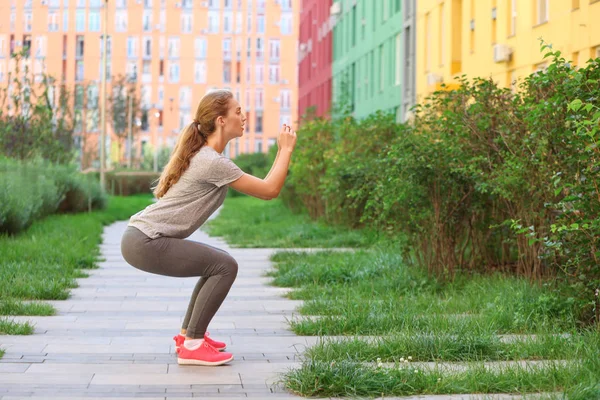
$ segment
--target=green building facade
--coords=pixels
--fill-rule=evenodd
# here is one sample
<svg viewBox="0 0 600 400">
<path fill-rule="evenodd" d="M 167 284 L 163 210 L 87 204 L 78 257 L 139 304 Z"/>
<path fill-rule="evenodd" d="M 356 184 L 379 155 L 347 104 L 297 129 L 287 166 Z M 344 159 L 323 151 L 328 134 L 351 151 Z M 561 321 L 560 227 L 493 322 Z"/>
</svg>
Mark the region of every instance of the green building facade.
<svg viewBox="0 0 600 400">
<path fill-rule="evenodd" d="M 332 72 L 333 102 L 338 105 L 342 104 L 348 106 L 355 117 L 361 119 L 378 110 L 393 112 L 396 116 L 397 121 L 404 121 L 407 111 L 414 102 L 414 13 L 413 0 L 336 0 L 331 7 L 330 12 L 333 24 L 333 61 Z"/>
</svg>

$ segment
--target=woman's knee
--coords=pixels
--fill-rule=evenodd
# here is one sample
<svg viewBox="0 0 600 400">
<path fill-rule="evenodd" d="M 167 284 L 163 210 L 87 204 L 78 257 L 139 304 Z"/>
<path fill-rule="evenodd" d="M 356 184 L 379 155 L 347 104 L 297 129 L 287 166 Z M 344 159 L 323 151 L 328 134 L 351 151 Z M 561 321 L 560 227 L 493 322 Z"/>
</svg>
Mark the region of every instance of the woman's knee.
<svg viewBox="0 0 600 400">
<path fill-rule="evenodd" d="M 233 257 L 229 256 L 225 257 L 222 263 L 221 273 L 225 276 L 229 276 L 234 278 L 237 276 L 238 270 L 238 263 Z"/>
</svg>

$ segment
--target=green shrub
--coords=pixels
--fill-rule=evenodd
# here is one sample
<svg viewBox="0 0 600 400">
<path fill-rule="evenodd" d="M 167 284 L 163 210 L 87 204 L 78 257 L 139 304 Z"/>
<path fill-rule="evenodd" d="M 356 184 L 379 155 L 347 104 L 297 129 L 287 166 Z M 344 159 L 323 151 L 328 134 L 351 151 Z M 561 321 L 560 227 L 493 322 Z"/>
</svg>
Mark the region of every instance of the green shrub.
<svg viewBox="0 0 600 400">
<path fill-rule="evenodd" d="M 106 186 L 107 190 L 111 195 L 128 196 L 138 194 L 149 194 L 153 192 L 151 188 L 160 177 L 160 172 L 156 173 L 148 171 L 111 171 L 106 174 Z"/>
<path fill-rule="evenodd" d="M 542 49 L 551 61 L 547 70 L 533 74 L 520 83 L 518 92 L 498 87 L 492 80 L 460 78 L 461 88 L 451 91 L 438 91 L 416 106 L 413 123 L 396 125 L 389 115 L 375 114 L 359 122 L 348 116 L 331 119 L 317 119 L 304 123 L 298 135 L 298 147 L 292 165 L 286 202 L 300 200 L 311 216 L 354 227 L 364 225 L 407 238 L 401 248 L 407 258 L 439 276 L 451 276 L 460 269 L 512 272 L 536 280 L 558 274 L 571 282 L 573 292 L 583 299 L 581 310 L 590 319 L 600 321 L 600 178 L 598 139 L 600 127 L 600 84 L 600 60 L 591 60 L 585 68 L 574 68 L 544 43 Z"/>
<path fill-rule="evenodd" d="M 106 203 L 106 197 L 101 191 L 98 182 L 77 172 L 74 167 L 57 165 L 39 159 L 29 160 L 27 163 L 6 158 L 0 158 L 0 186 L 3 190 L 0 194 L 0 232 L 15 234 L 26 228 L 34 221 L 56 212 L 80 212 L 86 210 L 103 208 Z"/>
</svg>

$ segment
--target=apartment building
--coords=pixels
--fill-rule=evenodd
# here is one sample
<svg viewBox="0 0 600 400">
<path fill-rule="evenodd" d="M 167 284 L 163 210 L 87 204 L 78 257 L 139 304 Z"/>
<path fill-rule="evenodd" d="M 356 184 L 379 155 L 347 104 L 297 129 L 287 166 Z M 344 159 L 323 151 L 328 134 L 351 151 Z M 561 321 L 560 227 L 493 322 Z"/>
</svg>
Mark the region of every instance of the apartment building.
<svg viewBox="0 0 600 400">
<path fill-rule="evenodd" d="M 414 104 L 414 5 L 413 0 L 381 0 L 377 1 L 359 0 L 335 0 L 331 7 L 330 13 L 333 19 L 333 102 L 338 103 L 345 102 L 356 117 L 361 118 L 380 110 L 395 113 L 397 121 L 404 121 L 407 110 Z"/>
<path fill-rule="evenodd" d="M 299 1 L 293 0 L 108 0 L 107 49 L 107 63 L 108 95 L 112 93 L 111 85 L 119 75 L 124 75 L 135 85 L 143 110 L 136 122 L 141 132 L 137 135 L 133 150 L 139 159 L 143 145 L 173 147 L 182 128 L 191 122 L 200 98 L 212 88 L 226 88 L 232 91 L 245 110 L 248 117 L 246 136 L 230 143 L 225 152 L 230 158 L 242 153 L 265 151 L 274 143 L 281 124 L 291 124 L 297 120 L 297 62 Z M 87 146 L 97 150 L 100 127 L 100 90 L 102 73 L 104 0 L 1 0 L 0 5 L 0 85 L 8 85 L 7 74 L 14 66 L 10 58 L 11 53 L 23 48 L 28 49 L 29 56 L 26 61 L 35 75 L 45 71 L 67 85 L 86 102 L 76 100 L 77 132 L 80 138 L 85 135 Z M 125 150 L 117 148 L 109 119 L 107 119 L 110 161 L 117 162 L 124 160 Z"/>
<path fill-rule="evenodd" d="M 547 66 L 549 61 L 543 58 L 545 53 L 540 51 L 540 38 L 562 52 L 563 57 L 577 65 L 582 65 L 592 58 L 600 57 L 600 24 L 594 21 L 600 20 L 600 1 L 594 0 L 419 0 L 417 14 L 417 91 L 419 101 L 445 84 L 450 88 L 458 86 L 454 77 L 464 74 L 468 77 L 490 77 L 502 87 L 514 87 L 515 81 Z"/>
<path fill-rule="evenodd" d="M 333 21 L 330 15 L 332 0 L 302 0 L 300 19 L 299 42 L 299 89 L 298 114 L 301 118 L 312 106 L 316 116 L 324 116 L 330 111 L 332 90 L 332 31 Z"/>
</svg>

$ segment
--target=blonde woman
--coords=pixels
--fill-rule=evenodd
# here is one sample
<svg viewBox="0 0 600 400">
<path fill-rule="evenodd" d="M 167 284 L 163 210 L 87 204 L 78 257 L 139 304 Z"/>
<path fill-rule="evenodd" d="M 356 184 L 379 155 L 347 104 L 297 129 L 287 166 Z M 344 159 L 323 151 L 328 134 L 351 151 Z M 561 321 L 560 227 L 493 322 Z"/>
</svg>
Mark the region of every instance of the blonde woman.
<svg viewBox="0 0 600 400">
<path fill-rule="evenodd" d="M 230 140 L 243 136 L 246 118 L 240 106 L 229 90 L 217 90 L 207 94 L 201 99 L 193 121 L 183 131 L 164 170 L 154 191 L 158 201 L 132 216 L 122 238 L 121 249 L 124 259 L 135 268 L 151 273 L 176 277 L 200 277 L 191 297 L 180 334 L 175 337 L 179 364 L 218 366 L 233 360 L 233 354 L 224 352 L 226 345 L 209 337 L 207 327 L 227 295 L 237 275 L 238 265 L 235 259 L 226 252 L 208 245 L 183 239 L 195 232 L 223 202 L 229 186 L 240 192 L 266 200 L 272 199 L 278 196 L 285 180 L 292 152 L 296 142 L 296 133 L 285 124 L 277 139 L 278 151 L 276 159 L 267 177 L 262 179 L 244 173 L 232 161 L 221 154 Z"/>
</svg>

